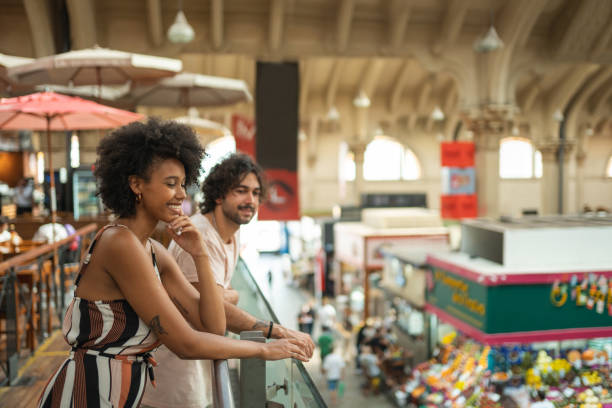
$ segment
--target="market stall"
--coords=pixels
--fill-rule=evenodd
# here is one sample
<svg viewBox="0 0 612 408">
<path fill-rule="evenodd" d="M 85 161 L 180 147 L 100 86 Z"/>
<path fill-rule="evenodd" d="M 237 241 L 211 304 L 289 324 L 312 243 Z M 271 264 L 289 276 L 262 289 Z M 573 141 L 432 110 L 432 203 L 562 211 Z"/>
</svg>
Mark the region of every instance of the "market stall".
<svg viewBox="0 0 612 408">
<path fill-rule="evenodd" d="M 464 223 L 462 252 L 430 254 L 426 260 L 431 269 L 427 281 L 425 310 L 443 321 L 453 325 L 461 335 L 449 335 L 441 339 L 434 359 L 416 368 L 407 383 L 395 389 L 398 401 L 410 400 L 435 406 L 472 407 L 500 406 L 500 395 L 510 395 L 522 407 L 528 407 L 531 401 L 549 400 L 557 407 L 591 407 L 612 406 L 610 368 L 612 342 L 605 338 L 612 337 L 612 237 L 612 220 L 600 217 L 548 217 L 523 220 L 489 221 L 477 220 Z M 538 256 L 532 256 L 536 247 Z"/>
<path fill-rule="evenodd" d="M 370 274 L 382 270 L 384 259 L 382 251 L 394 248 L 411 248 L 415 250 L 425 250 L 434 251 L 447 249 L 449 244 L 449 230 L 443 226 L 442 221 L 436 211 L 419 208 L 383 208 L 381 209 L 363 209 L 361 222 L 339 222 L 334 225 L 334 236 L 335 258 L 340 264 L 335 277 L 336 285 L 336 294 L 348 294 L 357 287 L 363 285 L 364 305 L 370 305 Z M 370 317 L 371 313 L 369 306 L 364 308 L 364 318 Z"/>
</svg>

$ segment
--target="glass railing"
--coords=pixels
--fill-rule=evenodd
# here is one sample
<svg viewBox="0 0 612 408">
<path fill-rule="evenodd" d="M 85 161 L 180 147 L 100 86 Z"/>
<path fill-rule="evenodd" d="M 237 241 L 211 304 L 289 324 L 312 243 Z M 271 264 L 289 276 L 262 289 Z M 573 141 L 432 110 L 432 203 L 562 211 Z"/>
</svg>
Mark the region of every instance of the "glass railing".
<svg viewBox="0 0 612 408">
<path fill-rule="evenodd" d="M 285 407 L 307 408 L 314 407 L 326 407 L 325 403 L 304 366 L 300 361 L 293 359 L 287 359 L 278 361 L 268 361 L 265 366 L 266 380 L 266 400 L 280 404 Z M 257 318 L 269 320 L 279 323 L 277 317 L 255 281 L 244 261 L 239 259 L 232 281 L 232 287 L 240 293 L 238 306 Z"/>
</svg>

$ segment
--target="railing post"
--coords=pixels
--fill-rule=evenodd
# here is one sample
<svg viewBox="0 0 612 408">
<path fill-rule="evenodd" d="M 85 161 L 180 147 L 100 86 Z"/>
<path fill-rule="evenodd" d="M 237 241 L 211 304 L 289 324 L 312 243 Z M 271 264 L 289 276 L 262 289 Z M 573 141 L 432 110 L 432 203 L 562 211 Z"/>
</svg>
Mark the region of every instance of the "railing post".
<svg viewBox="0 0 612 408">
<path fill-rule="evenodd" d="M 266 406 L 266 361 L 254 358 L 242 358 L 240 361 L 240 408 L 261 408 Z M 265 343 L 265 339 L 262 331 L 242 331 L 240 335 L 241 340 L 247 340 Z"/>
<path fill-rule="evenodd" d="M 16 267 L 11 267 L 8 271 L 5 282 L 6 318 L 6 341 L 7 347 L 6 351 L 7 361 L 7 376 L 9 385 L 13 385 L 17 377 L 19 366 L 19 361 L 17 327 L 17 290 Z"/>
<path fill-rule="evenodd" d="M 232 392 L 232 387 L 229 373 L 228 360 L 214 360 L 212 363 L 213 389 L 213 406 L 220 408 L 236 408 Z"/>
</svg>

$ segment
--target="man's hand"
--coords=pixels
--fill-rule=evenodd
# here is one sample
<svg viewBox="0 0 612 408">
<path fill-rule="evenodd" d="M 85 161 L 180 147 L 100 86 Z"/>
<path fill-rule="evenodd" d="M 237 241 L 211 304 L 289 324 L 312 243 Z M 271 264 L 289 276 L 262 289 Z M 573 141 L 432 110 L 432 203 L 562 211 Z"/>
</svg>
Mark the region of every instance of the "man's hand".
<svg viewBox="0 0 612 408">
<path fill-rule="evenodd" d="M 276 338 L 295 339 L 299 341 L 300 345 L 305 352 L 305 353 L 310 359 L 313 354 L 315 346 L 310 336 L 306 333 L 286 328 L 280 325 L 274 324 L 272 332 L 272 337 Z"/>
<path fill-rule="evenodd" d="M 239 298 L 239 294 L 236 290 L 229 288 L 228 289 L 224 289 L 223 294 L 224 301 L 228 302 L 234 305 L 237 305 Z"/>
</svg>

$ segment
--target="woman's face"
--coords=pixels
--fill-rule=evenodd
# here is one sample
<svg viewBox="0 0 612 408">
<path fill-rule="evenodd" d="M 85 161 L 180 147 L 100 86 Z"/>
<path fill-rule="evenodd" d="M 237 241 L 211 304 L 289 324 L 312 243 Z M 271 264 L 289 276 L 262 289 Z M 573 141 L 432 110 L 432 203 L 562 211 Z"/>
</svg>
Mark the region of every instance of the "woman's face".
<svg viewBox="0 0 612 408">
<path fill-rule="evenodd" d="M 181 205 L 186 196 L 185 187 L 185 172 L 183 164 L 179 161 L 175 159 L 164 159 L 153 164 L 150 176 L 148 181 L 142 180 L 136 188 L 142 195 L 140 206 L 145 209 L 156 218 L 165 222 L 169 222 L 178 216 L 182 214 Z"/>
</svg>

